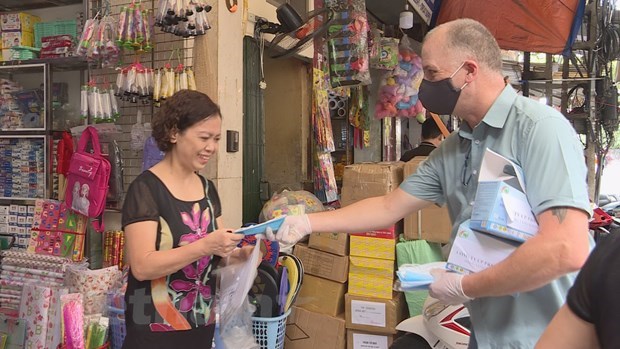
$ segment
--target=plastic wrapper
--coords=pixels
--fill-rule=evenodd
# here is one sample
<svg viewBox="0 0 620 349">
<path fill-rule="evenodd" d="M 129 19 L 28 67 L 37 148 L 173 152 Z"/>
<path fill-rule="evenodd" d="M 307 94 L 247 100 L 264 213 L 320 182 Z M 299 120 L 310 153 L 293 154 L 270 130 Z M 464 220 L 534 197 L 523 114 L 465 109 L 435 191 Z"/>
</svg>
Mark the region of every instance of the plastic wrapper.
<svg viewBox="0 0 620 349">
<path fill-rule="evenodd" d="M 84 29 L 81 36 L 76 49 L 75 56 L 86 56 L 88 49 L 90 45 L 90 41 L 93 35 L 95 28 L 95 19 L 88 19 L 84 25 Z"/>
<path fill-rule="evenodd" d="M 116 119 L 119 117 L 120 117 L 120 113 L 116 99 L 117 98 L 112 97 L 114 91 L 111 89 L 109 89 L 110 101 L 111 109 L 111 113 L 113 118 Z"/>
<path fill-rule="evenodd" d="M 88 86 L 85 85 L 81 87 L 80 96 L 80 118 L 84 119 L 88 118 L 88 103 L 89 105 L 88 96 Z"/>
<path fill-rule="evenodd" d="M 187 67 L 189 68 L 186 68 L 187 73 L 188 85 L 188 89 L 192 90 L 196 90 L 197 89 L 196 85 L 195 76 L 192 68 L 191 67 Z"/>
<path fill-rule="evenodd" d="M 329 27 L 328 31 L 332 36 L 327 42 L 331 87 L 363 85 L 369 85 L 371 81 L 369 67 L 368 40 L 369 27 L 366 14 L 365 2 L 362 0 L 352 0 L 344 3 L 338 2 L 331 8 L 334 12 L 334 24 Z"/>
<path fill-rule="evenodd" d="M 388 73 L 382 78 L 375 108 L 375 118 L 396 117 L 417 117 L 424 114 L 425 110 L 418 98 L 418 90 L 424 74 L 422 70 L 422 65 L 421 58 L 414 52 L 409 38 L 405 35 L 399 44 L 398 65 L 392 72 Z"/>
<path fill-rule="evenodd" d="M 61 295 L 62 326 L 63 330 L 63 341 L 65 349 L 84 349 L 85 345 L 84 340 L 84 332 L 83 328 L 84 320 L 84 311 L 82 294 L 76 293 Z"/>
<path fill-rule="evenodd" d="M 378 55 L 373 59 L 371 59 L 371 67 L 377 69 L 388 70 L 392 70 L 396 68 L 398 64 L 399 44 L 397 38 L 380 37 L 376 45 L 378 50 Z"/>
<path fill-rule="evenodd" d="M 142 121 L 142 111 L 138 109 L 136 119 L 136 123 L 132 126 L 131 130 L 131 134 L 130 149 L 134 151 L 139 151 L 143 148 L 146 138 L 145 131 L 145 127 Z"/>
<path fill-rule="evenodd" d="M 161 86 L 162 80 L 162 69 L 156 69 L 156 70 L 154 74 L 153 85 L 153 100 L 158 103 L 159 103 L 160 99 Z"/>
</svg>

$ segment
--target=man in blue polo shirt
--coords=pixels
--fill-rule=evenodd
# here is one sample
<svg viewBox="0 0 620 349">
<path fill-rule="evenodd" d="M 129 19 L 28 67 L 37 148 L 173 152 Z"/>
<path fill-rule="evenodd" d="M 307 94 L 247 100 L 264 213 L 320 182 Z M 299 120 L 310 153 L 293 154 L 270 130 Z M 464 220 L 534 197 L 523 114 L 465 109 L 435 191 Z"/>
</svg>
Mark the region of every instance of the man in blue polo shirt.
<svg viewBox="0 0 620 349">
<path fill-rule="evenodd" d="M 511 160 L 524 170 L 528 200 L 539 223 L 539 232 L 520 246 L 506 260 L 483 271 L 465 276 L 441 270 L 429 288 L 431 295 L 447 304 L 465 303 L 469 309 L 473 327 L 469 348 L 532 348 L 551 319 L 564 302 L 567 292 L 574 280 L 574 274 L 583 264 L 589 253 L 588 217 L 590 213 L 582 148 L 572 127 L 560 113 L 549 107 L 519 95 L 504 83 L 500 50 L 495 39 L 483 25 L 471 19 L 460 19 L 438 26 L 426 36 L 422 50 L 424 77 L 418 97 L 430 112 L 456 115 L 463 121 L 460 130 L 450 135 L 399 188 L 384 196 L 366 199 L 338 210 L 309 215 L 289 216 L 274 237 L 285 243 L 292 243 L 312 232 L 353 232 L 375 230 L 392 224 L 410 213 L 432 204 L 447 205 L 453 225 L 453 239 L 458 225 L 470 217 L 477 187 L 478 173 L 484 152 L 488 148 Z"/>
</svg>

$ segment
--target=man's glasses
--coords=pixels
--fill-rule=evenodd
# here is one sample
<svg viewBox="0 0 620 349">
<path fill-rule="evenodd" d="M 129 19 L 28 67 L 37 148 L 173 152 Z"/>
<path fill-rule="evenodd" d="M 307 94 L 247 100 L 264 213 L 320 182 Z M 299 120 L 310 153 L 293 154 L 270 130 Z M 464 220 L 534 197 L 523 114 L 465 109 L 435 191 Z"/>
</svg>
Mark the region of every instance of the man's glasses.
<svg viewBox="0 0 620 349">
<path fill-rule="evenodd" d="M 470 166 L 471 146 L 470 144 L 470 146 L 467 155 L 466 155 L 462 170 L 462 182 L 463 186 L 468 186 L 469 182 L 471 181 L 472 175 L 471 171 L 469 171 L 469 176 L 468 173 L 468 167 Z"/>
</svg>

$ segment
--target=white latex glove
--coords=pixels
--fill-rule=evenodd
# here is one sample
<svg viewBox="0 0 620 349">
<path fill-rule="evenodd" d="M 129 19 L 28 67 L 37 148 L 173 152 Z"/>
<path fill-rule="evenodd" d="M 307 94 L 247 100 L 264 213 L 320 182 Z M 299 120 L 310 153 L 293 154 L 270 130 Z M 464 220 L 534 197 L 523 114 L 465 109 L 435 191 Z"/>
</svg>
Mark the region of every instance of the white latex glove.
<svg viewBox="0 0 620 349">
<path fill-rule="evenodd" d="M 456 305 L 465 303 L 473 299 L 464 294 L 462 287 L 462 279 L 464 275 L 442 269 L 432 269 L 430 272 L 434 279 L 433 283 L 430 284 L 429 289 L 429 295 L 447 305 Z"/>
<path fill-rule="evenodd" d="M 310 234 L 312 230 L 308 216 L 305 214 L 301 215 L 291 215 L 287 216 L 275 235 L 274 235 L 272 230 L 268 226 L 266 229 L 266 237 L 270 240 L 277 240 L 280 244 L 282 249 L 287 249 L 306 236 Z"/>
</svg>

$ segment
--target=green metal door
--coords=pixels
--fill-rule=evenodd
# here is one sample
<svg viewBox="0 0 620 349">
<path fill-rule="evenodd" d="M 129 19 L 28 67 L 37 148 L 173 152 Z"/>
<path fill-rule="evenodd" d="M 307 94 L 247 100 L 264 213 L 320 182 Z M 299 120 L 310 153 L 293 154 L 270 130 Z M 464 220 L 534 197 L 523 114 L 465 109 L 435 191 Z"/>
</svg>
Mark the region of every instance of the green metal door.
<svg viewBox="0 0 620 349">
<path fill-rule="evenodd" d="M 244 110 L 243 127 L 243 178 L 243 223 L 258 222 L 258 216 L 262 207 L 261 192 L 261 184 L 264 168 L 264 122 L 263 91 L 259 88 L 260 74 L 260 52 L 258 42 L 249 36 L 244 36 L 244 81 L 243 106 Z"/>
</svg>

